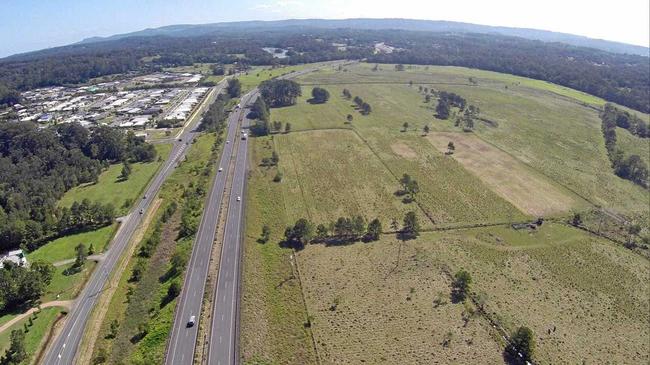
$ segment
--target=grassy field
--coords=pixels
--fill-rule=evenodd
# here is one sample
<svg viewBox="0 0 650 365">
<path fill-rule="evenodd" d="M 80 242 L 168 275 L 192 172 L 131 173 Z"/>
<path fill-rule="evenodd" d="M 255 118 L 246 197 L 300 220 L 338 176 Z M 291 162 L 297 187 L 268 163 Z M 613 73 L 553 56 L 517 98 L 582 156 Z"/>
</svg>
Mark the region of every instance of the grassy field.
<svg viewBox="0 0 650 365">
<path fill-rule="evenodd" d="M 32 252 L 27 254 L 28 259 L 32 261 L 39 260 L 45 260 L 53 263 L 64 260 L 75 258 L 75 248 L 80 242 L 89 247 L 91 243 L 96 253 L 103 252 L 110 241 L 114 233 L 117 228 L 117 224 L 113 224 L 93 231 L 85 232 L 66 236 L 50 241 Z"/>
<path fill-rule="evenodd" d="M 72 264 L 57 267 L 52 278 L 52 281 L 41 298 L 42 303 L 54 300 L 68 300 L 76 298 L 78 294 L 81 290 L 92 273 L 96 265 L 96 261 L 88 260 L 81 271 L 70 274 L 65 271 L 74 265 Z"/>
<path fill-rule="evenodd" d="M 403 122 L 420 131 L 426 123 L 435 131 L 458 131 L 451 121 L 440 121 L 433 117 L 436 102 L 425 103 L 424 98 L 418 91 L 418 85 L 460 94 L 472 104 L 480 107 L 482 117 L 495 122 L 496 128 L 480 122 L 475 132 L 482 138 L 548 177 L 596 204 L 622 211 L 647 211 L 647 204 L 639 197 L 645 194 L 644 190 L 630 182 L 616 177 L 611 170 L 604 144 L 598 112 L 592 108 L 583 106 L 584 101 L 573 92 L 564 94 L 554 86 L 532 80 L 524 82 L 513 76 L 455 67 L 414 66 L 403 72 L 394 71 L 392 65 L 380 65 L 381 72 L 371 72 L 372 64 L 349 65 L 347 73 L 330 69 L 302 76 L 298 80 L 311 85 L 326 85 L 334 99 L 340 95 L 342 88 L 347 88 L 355 95 L 359 95 L 372 106 L 373 112 L 367 117 L 355 116 L 354 124 L 368 141 L 376 134 L 382 134 L 386 128 L 398 135 Z M 296 115 L 295 124 L 300 125 L 302 118 Z M 469 84 L 469 76 L 477 81 L 476 85 Z M 409 80 L 415 82 L 413 86 L 408 85 Z"/>
<path fill-rule="evenodd" d="M 404 242 L 385 234 L 379 242 L 332 246 L 313 244 L 296 253 L 279 245 L 286 226 L 302 216 L 321 224 L 340 215 L 359 214 L 381 218 L 387 231 L 389 220 L 414 207 L 427 229 L 530 219 L 540 214 L 560 218 L 572 211 L 589 208 L 589 201 L 629 215 L 647 214 L 647 191 L 613 175 L 606 153 L 596 106 L 603 100 L 552 84 L 494 73 L 453 67 L 407 67 L 407 72 L 395 72 L 392 65 L 380 65 L 381 72 L 371 71 L 372 65 L 358 64 L 341 71 L 330 68 L 300 77 L 304 93 L 294 106 L 271 110 L 271 121 L 291 122 L 291 133 L 252 138 L 251 170 L 247 199 L 247 217 L 244 261 L 241 340 L 243 363 L 339 364 L 379 363 L 503 363 L 503 342 L 484 316 L 477 314 L 473 304 L 451 303 L 451 274 L 464 267 L 474 279 L 472 292 L 484 299 L 488 315 L 510 332 L 523 324 L 533 329 L 538 345 L 537 363 L 648 363 L 650 330 L 647 259 L 616 244 L 560 224 L 545 223 L 538 231 L 514 230 L 506 226 L 424 232 L 418 239 Z M 474 134 L 461 132 L 451 121 L 434 118 L 436 102 L 426 103 L 419 86 L 458 93 L 481 110 L 481 116 L 491 123 L 478 122 Z M 411 174 L 419 183 L 418 205 L 405 205 L 393 194 L 403 173 Z M 373 112 L 364 117 L 340 93 L 344 87 L 370 104 Z M 306 102 L 314 85 L 328 89 L 332 98 L 325 104 L 315 105 Z M 635 153 L 645 153 L 647 146 L 631 135 L 618 138 Z M 262 167 L 259 162 L 276 150 L 280 157 L 279 167 Z M 450 138 L 458 138 L 455 157 L 442 154 Z M 271 240 L 264 244 L 258 242 L 264 224 L 271 228 Z M 278 170 L 283 173 L 282 183 L 272 182 Z M 429 136 L 422 135 L 425 124 L 432 128 Z M 353 115 L 353 122 L 346 123 L 346 115 Z"/>
<path fill-rule="evenodd" d="M 252 89 L 257 86 L 263 81 L 294 71 L 299 71 L 314 64 L 309 65 L 282 66 L 280 67 L 274 68 L 263 66 L 254 67 L 247 71 L 245 74 L 238 77 L 242 85 L 242 91 L 245 92 Z"/>
<path fill-rule="evenodd" d="M 537 232 L 517 231 L 507 228 L 485 228 L 443 233 L 428 233 L 416 240 L 401 244 L 389 235 L 377 243 L 332 247 L 310 245 L 298 255 L 309 313 L 313 317 L 312 328 L 324 363 L 432 363 L 436 360 L 441 363 L 500 363 L 502 348 L 485 327 L 487 322 L 479 316 L 470 316 L 469 325 L 464 324 L 463 317 L 468 317 L 468 310 L 464 305 L 450 303 L 450 281 L 442 270 L 468 269 L 474 280 L 473 292 L 485 294 L 487 311 L 510 331 L 523 324 L 533 329 L 538 345 L 537 363 L 601 363 L 606 360 L 615 363 L 630 361 L 644 363 L 648 361 L 648 315 L 647 278 L 649 273 L 646 259 L 625 249 L 594 238 L 574 229 L 557 225 L 546 225 Z M 440 344 L 448 332 L 452 332 L 452 344 L 446 348 Z M 430 304 L 440 296 L 448 303 L 437 307 Z M 336 302 L 336 311 L 330 308 Z"/>
<path fill-rule="evenodd" d="M 115 206 L 118 215 L 125 214 L 131 208 L 132 204 L 139 196 L 150 180 L 158 170 L 163 160 L 167 158 L 171 149 L 171 144 L 156 144 L 156 149 L 160 158 L 153 162 L 147 163 L 138 163 L 132 164 L 132 172 L 128 180 L 122 181 L 118 180 L 122 169 L 122 164 L 116 164 L 112 165 L 100 175 L 98 183 L 81 185 L 70 190 L 65 194 L 59 202 L 59 206 L 71 206 L 73 202 L 87 199 L 105 204 L 111 203 Z"/>
<path fill-rule="evenodd" d="M 247 188 L 246 229 L 245 234 L 241 313 L 241 356 L 244 364 L 317 364 L 315 354 L 311 341 L 311 332 L 304 325 L 308 318 L 304 308 L 299 280 L 295 272 L 292 251 L 277 245 L 289 221 L 284 209 L 285 205 L 282 185 L 271 182 L 276 172 L 275 168 L 268 169 L 259 165 L 262 158 L 271 156 L 272 142 L 269 137 L 251 139 L 251 173 Z M 265 245 L 257 242 L 264 224 L 271 228 L 271 241 Z"/>
<path fill-rule="evenodd" d="M 33 318 L 33 325 L 29 327 L 29 332 L 25 333 L 25 347 L 29 360 L 27 363 L 31 363 L 35 360 L 33 357 L 38 350 L 44 337 L 48 332 L 57 318 L 62 308 L 54 307 L 44 308 L 35 320 Z M 23 330 L 24 326 L 24 323 L 28 323 L 28 319 L 26 318 L 11 326 L 10 328 L 0 334 L 0 354 L 3 354 L 10 345 L 10 335 L 12 330 L 18 329 Z"/>
</svg>

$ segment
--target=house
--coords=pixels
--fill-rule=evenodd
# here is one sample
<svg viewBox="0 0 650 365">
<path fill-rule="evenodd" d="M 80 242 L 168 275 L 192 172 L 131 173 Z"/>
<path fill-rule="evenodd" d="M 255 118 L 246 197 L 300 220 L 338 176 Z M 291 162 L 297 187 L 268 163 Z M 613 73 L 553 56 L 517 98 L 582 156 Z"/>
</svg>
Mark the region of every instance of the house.
<svg viewBox="0 0 650 365">
<path fill-rule="evenodd" d="M 3 268 L 5 262 L 11 262 L 18 266 L 27 266 L 28 263 L 26 257 L 21 249 L 10 251 L 6 253 L 0 254 L 0 268 Z"/>
</svg>

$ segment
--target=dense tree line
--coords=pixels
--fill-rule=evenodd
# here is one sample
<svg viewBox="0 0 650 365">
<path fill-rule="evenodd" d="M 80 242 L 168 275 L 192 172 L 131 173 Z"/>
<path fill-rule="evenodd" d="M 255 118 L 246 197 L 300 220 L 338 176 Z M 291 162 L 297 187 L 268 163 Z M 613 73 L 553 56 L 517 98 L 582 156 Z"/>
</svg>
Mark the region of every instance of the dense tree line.
<svg viewBox="0 0 650 365">
<path fill-rule="evenodd" d="M 191 37 L 132 37 L 123 39 L 61 47 L 0 59 L 0 104 L 17 102 L 15 91 L 44 86 L 86 82 L 95 77 L 132 71 L 148 72 L 171 66 L 191 65 L 196 62 L 216 63 L 221 65 L 234 64 L 244 68 L 250 65 L 286 65 L 340 59 L 365 59 L 375 63 L 420 64 L 461 66 L 508 73 L 552 82 L 577 89 L 644 112 L 650 112 L 650 71 L 647 65 L 647 57 L 610 53 L 599 50 L 490 34 L 462 34 L 384 30 L 322 29 L 303 27 L 296 29 L 267 31 L 238 29 Z M 399 49 L 389 54 L 374 54 L 374 44 L 379 39 Z M 286 58 L 278 59 L 261 49 L 269 46 L 288 50 Z M 343 43 L 347 45 L 343 51 L 331 43 Z"/>
<path fill-rule="evenodd" d="M 72 230 L 79 230 L 86 226 L 92 227 L 107 223 L 113 208 L 85 203 L 77 204 L 75 211 L 57 207 L 57 202 L 67 190 L 80 184 L 95 182 L 104 167 L 110 163 L 126 160 L 133 161 L 152 161 L 157 155 L 153 147 L 131 133 L 126 134 L 122 131 L 105 127 L 100 127 L 91 132 L 77 124 L 66 124 L 53 128 L 39 129 L 34 123 L 0 123 L 0 250 L 15 248 L 22 244 L 33 247 L 45 238 Z"/>
<path fill-rule="evenodd" d="M 5 262 L 3 268 L 0 269 L 0 312 L 10 311 L 24 306 L 28 306 L 40 298 L 46 288 L 50 283 L 55 270 L 54 266 L 50 263 L 39 261 L 35 261 L 30 264 L 29 268 L 15 265 L 9 262 Z"/>
<path fill-rule="evenodd" d="M 610 104 L 606 104 L 600 115 L 602 122 L 602 129 L 605 141 L 607 152 L 613 168 L 616 175 L 622 178 L 627 179 L 637 184 L 647 188 L 648 186 L 648 168 L 641 158 L 634 154 L 626 156 L 625 153 L 617 144 L 616 127 L 624 125 L 630 128 L 634 122 L 634 129 L 635 133 L 640 133 L 647 137 L 647 126 L 645 127 L 638 127 L 646 124 L 642 121 L 635 117 L 631 118 L 629 113 L 620 110 Z M 644 130 L 645 132 L 637 132 Z"/>
<path fill-rule="evenodd" d="M 293 80 L 281 79 L 272 79 L 270 80 L 266 80 L 261 83 L 259 87 L 260 93 L 266 104 L 270 107 L 280 107 L 294 105 L 298 97 L 301 96 L 301 88 L 299 84 Z"/>
<path fill-rule="evenodd" d="M 208 110 L 203 114 L 199 129 L 219 133 L 225 129 L 225 122 L 228 115 L 228 112 L 226 108 L 230 99 L 229 94 L 219 94 L 214 102 L 210 106 Z"/>
</svg>

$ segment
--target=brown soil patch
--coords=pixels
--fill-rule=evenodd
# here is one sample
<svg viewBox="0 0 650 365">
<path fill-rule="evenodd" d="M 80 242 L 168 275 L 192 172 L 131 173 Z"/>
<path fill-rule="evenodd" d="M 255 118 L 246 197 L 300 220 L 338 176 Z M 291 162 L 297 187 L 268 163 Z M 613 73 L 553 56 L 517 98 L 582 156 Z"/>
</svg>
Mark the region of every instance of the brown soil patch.
<svg viewBox="0 0 650 365">
<path fill-rule="evenodd" d="M 450 157 L 458 161 L 468 170 L 476 175 L 494 191 L 522 211 L 533 216 L 542 216 L 550 214 L 566 212 L 578 203 L 573 194 L 554 184 L 546 177 L 536 172 L 514 157 L 484 141 L 472 134 L 458 133 L 442 133 L 433 133 L 428 136 L 429 141 L 440 151 L 446 153 L 449 141 L 453 142 L 455 146 L 455 152 Z"/>
<path fill-rule="evenodd" d="M 411 160 L 415 160 L 418 156 L 417 152 L 410 147 L 405 143 L 401 141 L 391 144 L 391 148 L 394 153 L 406 159 Z"/>
</svg>

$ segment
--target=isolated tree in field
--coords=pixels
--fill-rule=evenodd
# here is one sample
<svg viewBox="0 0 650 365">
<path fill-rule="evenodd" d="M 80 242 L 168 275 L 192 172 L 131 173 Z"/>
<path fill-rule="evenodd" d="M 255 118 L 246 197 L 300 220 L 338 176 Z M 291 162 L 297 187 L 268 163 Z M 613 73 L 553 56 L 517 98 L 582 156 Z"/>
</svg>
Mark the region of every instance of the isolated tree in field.
<svg viewBox="0 0 650 365">
<path fill-rule="evenodd" d="M 412 180 L 407 183 L 405 187 L 405 191 L 409 196 L 410 200 L 415 200 L 415 196 L 419 191 L 419 186 L 416 180 Z"/>
<path fill-rule="evenodd" d="M 512 334 L 511 339 L 512 342 L 508 345 L 507 350 L 513 358 L 522 360 L 522 363 L 530 362 L 533 358 L 535 350 L 535 341 L 533 331 L 527 327 L 521 326 Z M 523 358 L 519 358 L 519 354 L 521 354 Z"/>
<path fill-rule="evenodd" d="M 402 233 L 408 238 L 414 238 L 418 236 L 420 229 L 420 225 L 416 214 L 412 211 L 405 213 L 403 228 Z"/>
<path fill-rule="evenodd" d="M 128 179 L 131 173 L 131 168 L 130 164 L 126 161 L 124 161 L 120 176 L 119 175 L 119 180 L 123 181 Z"/>
<path fill-rule="evenodd" d="M 232 79 L 228 79 L 227 90 L 228 95 L 232 98 L 240 97 L 241 93 L 241 84 L 239 80 L 235 78 L 230 78 Z"/>
<path fill-rule="evenodd" d="M 378 240 L 381 234 L 382 230 L 382 226 L 380 221 L 377 217 L 368 224 L 366 236 L 369 240 L 375 241 Z"/>
<path fill-rule="evenodd" d="M 453 288 L 454 292 L 454 296 L 461 301 L 465 300 L 468 294 L 470 289 L 470 285 L 472 281 L 471 275 L 465 270 L 460 270 L 454 275 Z"/>
<path fill-rule="evenodd" d="M 352 114 L 348 114 L 346 118 L 348 123 L 351 123 L 353 121 L 353 117 Z"/>
<path fill-rule="evenodd" d="M 88 255 L 88 252 L 86 247 L 82 242 L 75 247 L 76 257 L 74 265 L 77 267 L 79 267 L 83 266 Z"/>
<path fill-rule="evenodd" d="M 430 127 L 427 125 L 425 125 L 423 129 L 424 134 L 427 135 L 428 135 L 428 134 L 430 131 Z"/>
<path fill-rule="evenodd" d="M 312 90 L 312 102 L 315 103 L 326 103 L 329 99 L 330 95 L 328 91 L 326 89 L 318 87 L 314 87 Z"/>
<path fill-rule="evenodd" d="M 261 234 L 260 241 L 261 243 L 265 243 L 269 241 L 270 237 L 270 229 L 268 225 L 264 225 L 262 228 L 262 232 Z"/>
<path fill-rule="evenodd" d="M 404 173 L 402 177 L 401 177 L 399 181 L 405 191 L 407 186 L 412 180 L 411 176 L 408 174 Z"/>
<path fill-rule="evenodd" d="M 291 123 L 287 122 L 285 125 L 285 129 L 284 131 L 285 133 L 289 133 L 291 130 Z"/>
<path fill-rule="evenodd" d="M 447 154 L 453 154 L 455 150 L 455 146 L 453 142 L 451 140 L 448 144 L 447 149 Z"/>
<path fill-rule="evenodd" d="M 89 246 L 88 250 L 88 254 L 89 256 L 94 254 L 95 252 L 93 243 L 92 242 Z"/>
<path fill-rule="evenodd" d="M 370 113 L 372 110 L 371 106 L 368 103 L 364 102 L 361 105 L 361 114 L 366 115 L 370 114 Z"/>
<path fill-rule="evenodd" d="M 279 156 L 276 151 L 273 151 L 272 154 L 270 161 L 273 165 L 277 165 L 279 162 Z"/>
<path fill-rule="evenodd" d="M 418 88 L 419 92 L 422 92 L 423 91 L 423 87 L 420 85 Z"/>
<path fill-rule="evenodd" d="M 347 99 L 351 99 L 352 97 L 352 96 L 349 90 L 347 89 L 343 89 L 342 93 L 345 98 Z"/>
<path fill-rule="evenodd" d="M 359 96 L 355 96 L 353 100 L 353 101 L 356 105 L 360 107 L 363 102 L 363 101 Z"/>
<path fill-rule="evenodd" d="M 273 124 L 273 128 L 274 132 L 280 132 L 282 129 L 282 122 L 278 121 L 274 121 Z"/>
<path fill-rule="evenodd" d="M 430 94 L 426 94 L 425 97 L 425 103 L 429 103 L 431 100 L 431 96 Z"/>
<path fill-rule="evenodd" d="M 408 122 L 404 122 L 402 126 L 403 127 L 403 131 L 406 132 L 408 130 L 409 124 Z"/>
</svg>

